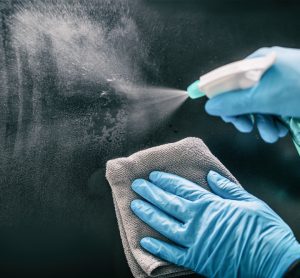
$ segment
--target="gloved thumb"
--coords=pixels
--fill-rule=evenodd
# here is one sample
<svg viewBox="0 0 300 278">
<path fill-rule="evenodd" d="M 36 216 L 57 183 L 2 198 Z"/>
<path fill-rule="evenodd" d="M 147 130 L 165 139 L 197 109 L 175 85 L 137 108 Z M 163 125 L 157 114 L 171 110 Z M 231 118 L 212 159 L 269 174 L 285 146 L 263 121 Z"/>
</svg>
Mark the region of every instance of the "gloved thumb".
<svg viewBox="0 0 300 278">
<path fill-rule="evenodd" d="M 255 112 L 253 108 L 253 102 L 251 97 L 253 94 L 256 86 L 249 89 L 241 90 L 230 92 L 225 93 L 214 97 L 208 100 L 205 105 L 205 109 L 208 114 L 215 116 L 235 116 L 245 114 L 249 114 Z"/>
<path fill-rule="evenodd" d="M 212 171 L 210 171 L 207 176 L 207 180 L 210 187 L 214 193 L 221 197 L 226 199 L 237 200 L 253 200 L 255 197 L 250 194 L 239 185 L 230 181 L 216 172 Z"/>
</svg>

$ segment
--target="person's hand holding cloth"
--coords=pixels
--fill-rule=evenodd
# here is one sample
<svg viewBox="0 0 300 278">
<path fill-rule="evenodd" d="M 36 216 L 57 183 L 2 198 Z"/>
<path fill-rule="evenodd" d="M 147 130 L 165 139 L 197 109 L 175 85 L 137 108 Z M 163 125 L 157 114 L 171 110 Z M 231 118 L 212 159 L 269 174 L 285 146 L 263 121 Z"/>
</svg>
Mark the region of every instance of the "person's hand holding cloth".
<svg viewBox="0 0 300 278">
<path fill-rule="evenodd" d="M 207 177 L 211 192 L 190 181 L 175 175 L 161 172 L 152 172 L 149 177 L 149 181 L 141 179 L 134 180 L 131 188 L 145 200 L 132 200 L 131 207 L 133 211 L 139 218 L 170 240 L 172 243 L 149 237 L 143 238 L 140 243 L 142 247 L 152 254 L 172 263 L 192 270 L 207 277 L 282 277 L 287 270 L 300 256 L 300 247 L 291 230 L 284 222 L 269 206 L 246 191 L 239 185 L 232 182 L 215 172 L 210 171 Z"/>
</svg>

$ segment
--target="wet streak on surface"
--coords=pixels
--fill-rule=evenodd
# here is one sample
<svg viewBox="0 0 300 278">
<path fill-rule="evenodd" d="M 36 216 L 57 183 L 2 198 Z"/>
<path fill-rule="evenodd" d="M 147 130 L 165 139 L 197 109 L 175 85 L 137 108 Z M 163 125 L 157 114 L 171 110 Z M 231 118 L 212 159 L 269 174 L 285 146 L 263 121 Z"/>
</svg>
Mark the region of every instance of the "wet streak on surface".
<svg viewBox="0 0 300 278">
<path fill-rule="evenodd" d="M 273 5 L 254 2 L 249 4 L 227 1 L 177 2 L 161 1 L 111 1 L 5 1 L 0 1 L 0 205 L 0 247 L 1 268 L 13 272 L 62 272 L 85 275 L 87 271 L 119 277 L 130 277 L 130 273 L 124 258 L 109 189 L 105 181 L 103 167 L 108 159 L 129 154 L 140 149 L 193 136 L 201 137 L 211 149 L 249 191 L 268 202 L 290 225 L 299 239 L 300 161 L 288 137 L 274 145 L 263 144 L 256 133 L 249 135 L 240 134 L 230 126 L 205 114 L 203 107 L 206 100 L 193 101 L 188 100 L 172 113 L 164 113 L 170 106 L 157 95 L 147 104 L 148 90 L 134 89 L 121 84 L 144 84 L 173 87 L 183 89 L 201 74 L 219 65 L 245 56 L 257 48 L 268 45 L 279 45 L 299 47 L 299 5 L 274 1 Z"/>
</svg>

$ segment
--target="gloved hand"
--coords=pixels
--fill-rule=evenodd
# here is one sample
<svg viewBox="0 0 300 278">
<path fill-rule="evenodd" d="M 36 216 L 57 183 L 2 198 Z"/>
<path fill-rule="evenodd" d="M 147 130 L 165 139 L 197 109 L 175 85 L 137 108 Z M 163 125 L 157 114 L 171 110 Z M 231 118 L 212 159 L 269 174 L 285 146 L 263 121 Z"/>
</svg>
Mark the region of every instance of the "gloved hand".
<svg viewBox="0 0 300 278">
<path fill-rule="evenodd" d="M 236 128 L 242 132 L 251 132 L 255 121 L 262 139 L 267 142 L 272 143 L 277 141 L 280 137 L 284 137 L 289 130 L 279 121 L 277 116 L 281 116 L 300 117 L 300 50 L 287 48 L 275 47 L 270 48 L 263 48 L 258 50 L 247 58 L 252 58 L 266 55 L 272 52 L 276 52 L 277 56 L 275 64 L 265 73 L 259 83 L 252 88 L 238 91 L 225 93 L 217 96 L 207 101 L 205 108 L 208 114 L 222 117 L 225 122 L 230 122 L 234 124 Z M 249 115 L 254 114 L 254 119 Z"/>
<path fill-rule="evenodd" d="M 185 267 L 208 277 L 281 277 L 293 262 L 300 257 L 300 247 L 291 230 L 275 212 L 262 201 L 247 192 L 239 185 L 232 182 L 215 172 L 210 171 L 207 178 L 210 187 L 214 193 L 210 192 L 195 184 L 178 176 L 161 172 L 151 172 L 150 177 L 150 182 L 140 179 L 134 181 L 131 188 L 146 200 L 134 200 L 131 205 L 133 212 L 142 220 L 174 243 L 169 243 L 149 237 L 143 238 L 140 245 L 152 254 L 177 265 Z"/>
</svg>

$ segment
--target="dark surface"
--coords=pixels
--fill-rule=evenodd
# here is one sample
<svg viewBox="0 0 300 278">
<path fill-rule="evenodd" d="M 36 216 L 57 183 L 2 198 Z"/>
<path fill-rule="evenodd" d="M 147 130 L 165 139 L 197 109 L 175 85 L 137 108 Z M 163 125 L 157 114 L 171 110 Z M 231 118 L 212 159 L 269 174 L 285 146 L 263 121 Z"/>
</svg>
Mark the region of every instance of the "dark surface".
<svg viewBox="0 0 300 278">
<path fill-rule="evenodd" d="M 300 260 L 297 260 L 296 262 L 292 264 L 292 265 L 285 274 L 284 277 L 285 278 L 299 278 L 300 276 Z"/>
<path fill-rule="evenodd" d="M 20 273 L 64 273 L 84 276 L 94 273 L 100 277 L 131 277 L 125 260 L 116 223 L 110 190 L 104 179 L 104 166 L 108 159 L 131 154 L 139 149 L 177 140 L 190 136 L 197 136 L 203 139 L 212 151 L 240 181 L 245 188 L 268 203 L 291 227 L 299 241 L 300 237 L 300 160 L 289 137 L 273 145 L 264 144 L 255 133 L 245 135 L 237 132 L 233 127 L 204 113 L 204 100 L 194 101 L 188 100 L 169 117 L 161 120 L 159 111 L 164 110 L 164 104 L 159 102 L 150 106 L 144 105 L 138 96 L 134 98 L 109 79 L 121 80 L 183 89 L 205 72 L 223 64 L 240 59 L 260 47 L 276 45 L 291 47 L 300 47 L 300 6 L 296 2 L 280 1 L 152 1 L 133 0 L 125 1 L 70 1 L 18 1 L 0 0 L 0 219 L 1 231 L 0 244 L 1 270 L 11 274 Z"/>
</svg>

